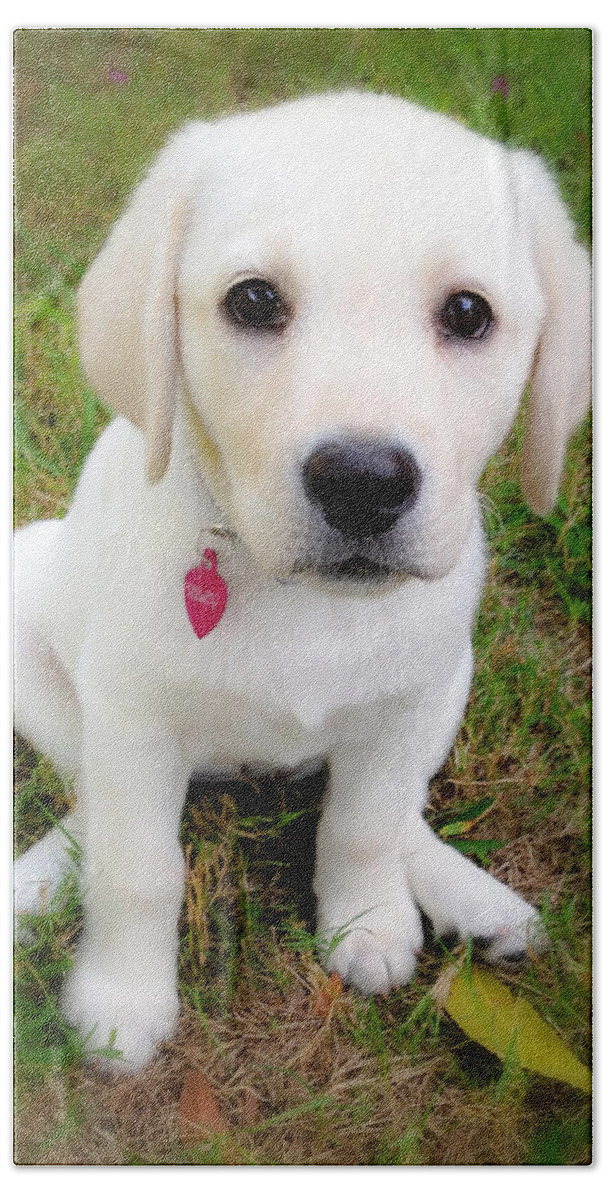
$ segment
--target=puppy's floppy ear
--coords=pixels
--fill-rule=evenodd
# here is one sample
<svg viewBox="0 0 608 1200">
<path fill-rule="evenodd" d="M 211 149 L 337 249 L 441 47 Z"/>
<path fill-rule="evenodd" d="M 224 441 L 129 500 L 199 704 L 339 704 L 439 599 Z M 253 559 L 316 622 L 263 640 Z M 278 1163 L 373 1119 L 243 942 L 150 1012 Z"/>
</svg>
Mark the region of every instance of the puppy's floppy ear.
<svg viewBox="0 0 608 1200">
<path fill-rule="evenodd" d="M 524 497 L 535 512 L 546 514 L 555 504 L 568 438 L 585 415 L 589 404 L 591 368 L 591 272 L 588 252 L 576 240 L 574 228 L 554 181 L 540 159 L 525 150 L 513 153 L 523 218 L 528 227 L 532 253 L 545 301 L 545 315 L 531 375 L 527 425 L 522 452 L 521 480 Z"/>
<path fill-rule="evenodd" d="M 196 156 L 192 142 L 199 136 L 197 126 L 190 125 L 175 136 L 157 158 L 146 178 L 136 189 L 126 209 L 82 281 L 78 295 L 79 340 L 81 360 L 88 379 L 102 401 L 115 411 L 122 413 L 145 431 L 147 440 L 147 474 L 151 482 L 161 478 L 169 461 L 175 404 L 179 383 L 175 293 L 179 256 L 187 215 L 190 176 Z"/>
</svg>

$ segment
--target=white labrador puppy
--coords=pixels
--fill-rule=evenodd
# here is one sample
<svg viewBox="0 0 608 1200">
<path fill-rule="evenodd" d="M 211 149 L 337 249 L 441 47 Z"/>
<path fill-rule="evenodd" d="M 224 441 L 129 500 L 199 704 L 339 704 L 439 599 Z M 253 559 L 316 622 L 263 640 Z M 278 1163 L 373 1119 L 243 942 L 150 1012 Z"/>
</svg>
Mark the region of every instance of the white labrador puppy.
<svg viewBox="0 0 608 1200">
<path fill-rule="evenodd" d="M 346 932 L 328 958 L 328 967 L 365 992 L 385 992 L 411 978 L 422 939 L 420 908 L 439 932 L 483 938 L 489 958 L 520 955 L 539 934 L 535 909 L 435 837 L 423 819 L 428 782 L 450 751 L 466 703 L 473 669 L 471 631 L 484 579 L 484 544 L 475 484 L 512 424 L 524 387 L 531 380 L 522 474 L 525 496 L 536 511 L 547 511 L 556 497 L 566 441 L 587 408 L 590 346 L 589 266 L 551 176 L 535 156 L 496 145 L 446 118 L 390 96 L 344 93 L 311 98 L 180 130 L 159 156 L 85 277 L 79 292 L 80 344 L 85 373 L 101 398 L 119 414 L 89 456 L 67 518 L 33 524 L 16 534 L 16 727 L 75 784 L 78 802 L 67 828 L 82 844 L 85 928 L 62 999 L 65 1016 L 103 1045 L 113 1029 L 127 1069 L 139 1069 L 173 1030 L 178 1012 L 177 927 L 184 886 L 179 819 L 191 772 L 238 771 L 244 762 L 272 769 L 326 759 L 331 775 L 318 835 L 315 877 L 319 928 L 325 936 Z M 16 863 L 16 911 L 35 912 L 70 866 L 68 840 L 54 830 Z"/>
</svg>

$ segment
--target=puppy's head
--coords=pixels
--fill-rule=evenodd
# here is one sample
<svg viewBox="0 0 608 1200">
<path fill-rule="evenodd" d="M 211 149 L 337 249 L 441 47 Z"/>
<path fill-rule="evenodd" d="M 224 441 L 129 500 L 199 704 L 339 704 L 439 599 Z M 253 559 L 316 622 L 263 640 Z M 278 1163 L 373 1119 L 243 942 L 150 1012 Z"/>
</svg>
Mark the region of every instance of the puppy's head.
<svg viewBox="0 0 608 1200">
<path fill-rule="evenodd" d="M 555 501 L 566 443 L 588 404 L 590 337 L 589 266 L 549 173 L 533 155 L 499 146 L 438 115 L 391 97 L 346 93 L 310 99 L 183 129 L 162 152 L 84 279 L 79 293 L 81 352 L 85 370 L 103 400 L 146 430 L 149 480 L 160 480 L 169 461 L 176 405 L 183 407 L 201 470 L 225 518 L 267 571 L 282 577 L 301 571 L 350 582 L 442 576 L 456 563 L 471 524 L 479 474 L 510 428 L 527 381 L 531 383 L 522 466 L 523 491 L 535 511 L 547 511 Z"/>
</svg>

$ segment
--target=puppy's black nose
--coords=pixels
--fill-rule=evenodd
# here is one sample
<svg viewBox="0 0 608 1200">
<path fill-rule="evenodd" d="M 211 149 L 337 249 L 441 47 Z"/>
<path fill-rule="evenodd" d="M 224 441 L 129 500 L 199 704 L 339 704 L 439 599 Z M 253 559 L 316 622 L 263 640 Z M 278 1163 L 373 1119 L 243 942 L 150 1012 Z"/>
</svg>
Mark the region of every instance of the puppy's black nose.
<svg viewBox="0 0 608 1200">
<path fill-rule="evenodd" d="M 327 443 L 319 447 L 309 456 L 302 468 L 305 494 L 310 501 L 321 509 L 327 523 L 347 536 L 361 539 L 381 534 L 392 527 L 403 513 L 415 505 L 420 491 L 421 471 L 412 454 L 393 444 L 352 439 Z"/>
</svg>

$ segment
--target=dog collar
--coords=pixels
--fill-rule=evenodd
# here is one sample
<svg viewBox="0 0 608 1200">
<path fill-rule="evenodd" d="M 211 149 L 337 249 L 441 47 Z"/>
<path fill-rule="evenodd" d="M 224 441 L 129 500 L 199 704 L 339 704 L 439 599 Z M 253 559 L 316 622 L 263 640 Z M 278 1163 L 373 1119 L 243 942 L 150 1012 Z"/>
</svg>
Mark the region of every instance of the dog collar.
<svg viewBox="0 0 608 1200">
<path fill-rule="evenodd" d="M 222 618 L 228 600 L 228 588 L 226 582 L 217 570 L 217 554 L 212 548 L 206 548 L 203 552 L 200 564 L 190 569 L 185 576 L 184 585 L 184 595 L 186 611 L 194 632 L 199 639 L 205 636 L 213 630 Z"/>
</svg>

